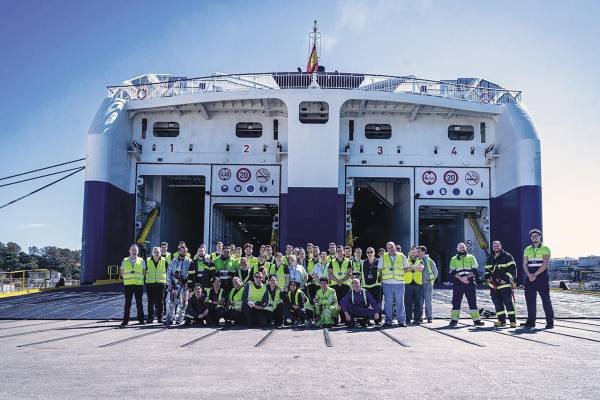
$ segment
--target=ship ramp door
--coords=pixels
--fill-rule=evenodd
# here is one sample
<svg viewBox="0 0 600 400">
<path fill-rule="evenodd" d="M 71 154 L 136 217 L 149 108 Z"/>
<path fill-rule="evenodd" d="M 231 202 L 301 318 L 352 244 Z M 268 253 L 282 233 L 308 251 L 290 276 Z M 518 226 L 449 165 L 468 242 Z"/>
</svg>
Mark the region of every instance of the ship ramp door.
<svg viewBox="0 0 600 400">
<path fill-rule="evenodd" d="M 365 251 L 366 247 L 373 247 L 376 251 L 380 248 L 385 248 L 387 241 L 392 241 L 402 246 L 405 251 L 411 243 L 411 209 L 412 201 L 410 180 L 406 178 L 380 177 L 354 177 L 346 180 L 346 193 L 347 219 L 346 223 L 347 235 L 347 243 L 360 248 Z"/>
<path fill-rule="evenodd" d="M 449 282 L 449 266 L 450 260 L 456 253 L 456 247 L 458 243 L 465 242 L 469 250 L 477 259 L 482 271 L 489 242 L 489 233 L 488 206 L 430 205 L 419 205 L 417 211 L 419 244 L 426 246 L 430 257 L 435 261 L 439 271 L 438 283 Z"/>
<path fill-rule="evenodd" d="M 278 227 L 278 204 L 273 204 L 265 203 L 265 198 L 260 202 L 253 203 L 248 201 L 254 199 L 244 199 L 244 203 L 232 203 L 230 198 L 228 202 L 218 202 L 213 204 L 211 223 L 211 244 L 214 249 L 214 244 L 218 241 L 222 241 L 225 245 L 234 244 L 241 246 L 246 243 L 250 243 L 254 245 L 256 254 L 260 245 L 268 244 L 277 245 Z"/>
</svg>

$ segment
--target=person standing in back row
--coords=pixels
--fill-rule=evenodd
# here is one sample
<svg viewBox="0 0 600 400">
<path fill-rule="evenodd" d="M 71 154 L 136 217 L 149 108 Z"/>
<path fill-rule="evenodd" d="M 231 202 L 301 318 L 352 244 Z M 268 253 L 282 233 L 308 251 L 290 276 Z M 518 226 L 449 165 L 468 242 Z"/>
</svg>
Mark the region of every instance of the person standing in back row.
<svg viewBox="0 0 600 400">
<path fill-rule="evenodd" d="M 438 270 L 435 262 L 431 259 L 427 253 L 427 248 L 422 244 L 418 249 L 419 257 L 423 260 L 425 267 L 423 270 L 423 302 L 425 310 L 425 314 L 428 323 L 431 323 L 433 318 L 432 309 L 432 301 L 433 287 L 438 275 Z"/>
<path fill-rule="evenodd" d="M 551 252 L 549 248 L 541 242 L 542 232 L 538 229 L 533 229 L 529 233 L 532 244 L 524 250 L 523 269 L 526 275 L 525 282 L 525 294 L 528 316 L 527 321 L 521 325 L 527 328 L 534 328 L 536 323 L 536 319 L 537 293 L 541 298 L 546 320 L 546 329 L 550 329 L 554 328 L 554 312 L 550 297 L 548 268 Z"/>
<path fill-rule="evenodd" d="M 135 297 L 137 313 L 137 318 L 140 325 L 145 325 L 143 307 L 142 301 L 144 284 L 144 277 L 146 269 L 146 265 L 142 257 L 138 257 L 139 249 L 137 244 L 132 244 L 129 249 L 129 257 L 123 259 L 120 269 L 120 273 L 123 278 L 125 301 L 123 319 L 120 327 L 122 328 L 128 325 L 130 314 L 130 310 L 132 303 L 132 297 Z"/>
<path fill-rule="evenodd" d="M 393 311 L 395 306 L 397 320 L 400 327 L 406 327 L 406 316 L 404 300 L 405 286 L 404 274 L 408 264 L 407 260 L 403 253 L 397 252 L 397 248 L 394 242 L 389 242 L 386 244 L 387 250 L 378 260 L 378 267 L 381 271 L 384 300 L 385 320 L 384 327 L 391 327 L 393 320 Z"/>
</svg>

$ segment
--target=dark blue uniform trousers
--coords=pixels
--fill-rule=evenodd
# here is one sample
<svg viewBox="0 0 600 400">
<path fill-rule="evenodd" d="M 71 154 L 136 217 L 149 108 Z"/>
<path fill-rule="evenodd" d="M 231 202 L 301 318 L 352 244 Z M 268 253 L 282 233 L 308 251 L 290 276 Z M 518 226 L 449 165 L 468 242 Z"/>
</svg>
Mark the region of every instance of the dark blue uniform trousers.
<svg viewBox="0 0 600 400">
<path fill-rule="evenodd" d="M 532 283 L 526 276 L 525 281 L 525 293 L 528 315 L 527 321 L 533 324 L 536 320 L 536 311 L 537 293 L 540 295 L 547 323 L 553 323 L 554 317 L 554 313 L 550 297 L 549 282 L 549 278 L 547 270 L 540 274 Z"/>
</svg>

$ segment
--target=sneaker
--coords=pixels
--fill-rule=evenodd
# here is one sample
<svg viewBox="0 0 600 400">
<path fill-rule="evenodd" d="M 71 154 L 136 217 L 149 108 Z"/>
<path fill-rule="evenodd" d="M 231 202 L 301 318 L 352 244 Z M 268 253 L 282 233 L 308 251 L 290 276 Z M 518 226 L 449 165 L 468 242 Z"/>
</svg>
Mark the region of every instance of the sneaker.
<svg viewBox="0 0 600 400">
<path fill-rule="evenodd" d="M 494 324 L 494 326 L 498 328 L 500 327 L 504 327 L 506 326 L 506 322 L 499 321 L 495 321 Z"/>
<path fill-rule="evenodd" d="M 293 321 L 292 326 L 292 328 L 297 328 L 299 324 L 298 321 Z"/>
<path fill-rule="evenodd" d="M 184 322 L 184 326 L 188 326 L 191 325 L 191 321 L 190 319 L 186 319 Z"/>
<path fill-rule="evenodd" d="M 517 323 L 515 322 L 510 322 L 510 328 L 517 328 Z"/>
<path fill-rule="evenodd" d="M 307 328 L 312 328 L 314 325 L 312 321 L 308 321 L 306 325 Z"/>
<path fill-rule="evenodd" d="M 122 322 L 118 327 L 121 329 L 126 327 L 128 324 L 128 322 Z"/>
<path fill-rule="evenodd" d="M 458 323 L 459 322 L 455 320 L 451 320 L 448 326 L 451 327 L 456 327 Z"/>
<path fill-rule="evenodd" d="M 484 326 L 485 324 L 484 322 L 480 320 L 476 320 L 475 322 L 474 320 L 474 325 L 477 326 Z"/>
<path fill-rule="evenodd" d="M 416 325 L 417 326 L 421 324 L 423 322 L 419 320 L 415 320 L 414 322 L 413 320 L 413 325 Z"/>
<path fill-rule="evenodd" d="M 531 323 L 528 321 L 524 322 L 526 323 L 521 323 L 520 325 L 521 327 L 530 328 L 535 328 L 535 323 Z"/>
<path fill-rule="evenodd" d="M 384 328 L 392 327 L 392 323 L 391 321 L 389 322 L 386 321 L 383 325 Z"/>
<path fill-rule="evenodd" d="M 404 322 L 399 322 L 398 325 L 400 327 L 407 327 L 407 324 Z"/>
</svg>

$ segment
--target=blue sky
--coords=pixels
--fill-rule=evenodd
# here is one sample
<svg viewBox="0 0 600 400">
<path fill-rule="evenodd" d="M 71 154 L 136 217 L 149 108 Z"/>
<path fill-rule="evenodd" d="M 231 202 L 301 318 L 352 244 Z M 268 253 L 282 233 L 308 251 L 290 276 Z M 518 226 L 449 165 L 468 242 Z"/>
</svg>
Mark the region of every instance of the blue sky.
<svg viewBox="0 0 600 400">
<path fill-rule="evenodd" d="M 542 155 L 545 240 L 556 256 L 598 254 L 600 249 L 594 238 L 600 219 L 597 209 L 600 187 L 598 150 L 600 146 L 600 52 L 598 48 L 600 3 L 592 1 L 561 2 L 549 1 L 495 2 L 459 1 L 323 1 L 319 2 L 155 1 L 60 1 L 0 0 L 0 73 L 2 77 L 2 95 L 0 99 L 0 176 L 85 156 L 86 133 L 107 86 L 147 72 L 170 73 L 174 75 L 200 76 L 216 72 L 248 72 L 292 70 L 307 63 L 307 33 L 317 18 L 323 34 L 322 63 L 332 70 L 420 76 L 433 79 L 479 76 L 509 88 L 523 90 L 525 102 L 542 139 Z M 80 248 L 83 193 L 83 173 L 0 211 L 0 242 L 15 241 L 25 247 L 51 245 Z M 0 189 L 0 204 L 9 201 L 53 179 L 49 178 Z"/>
</svg>

